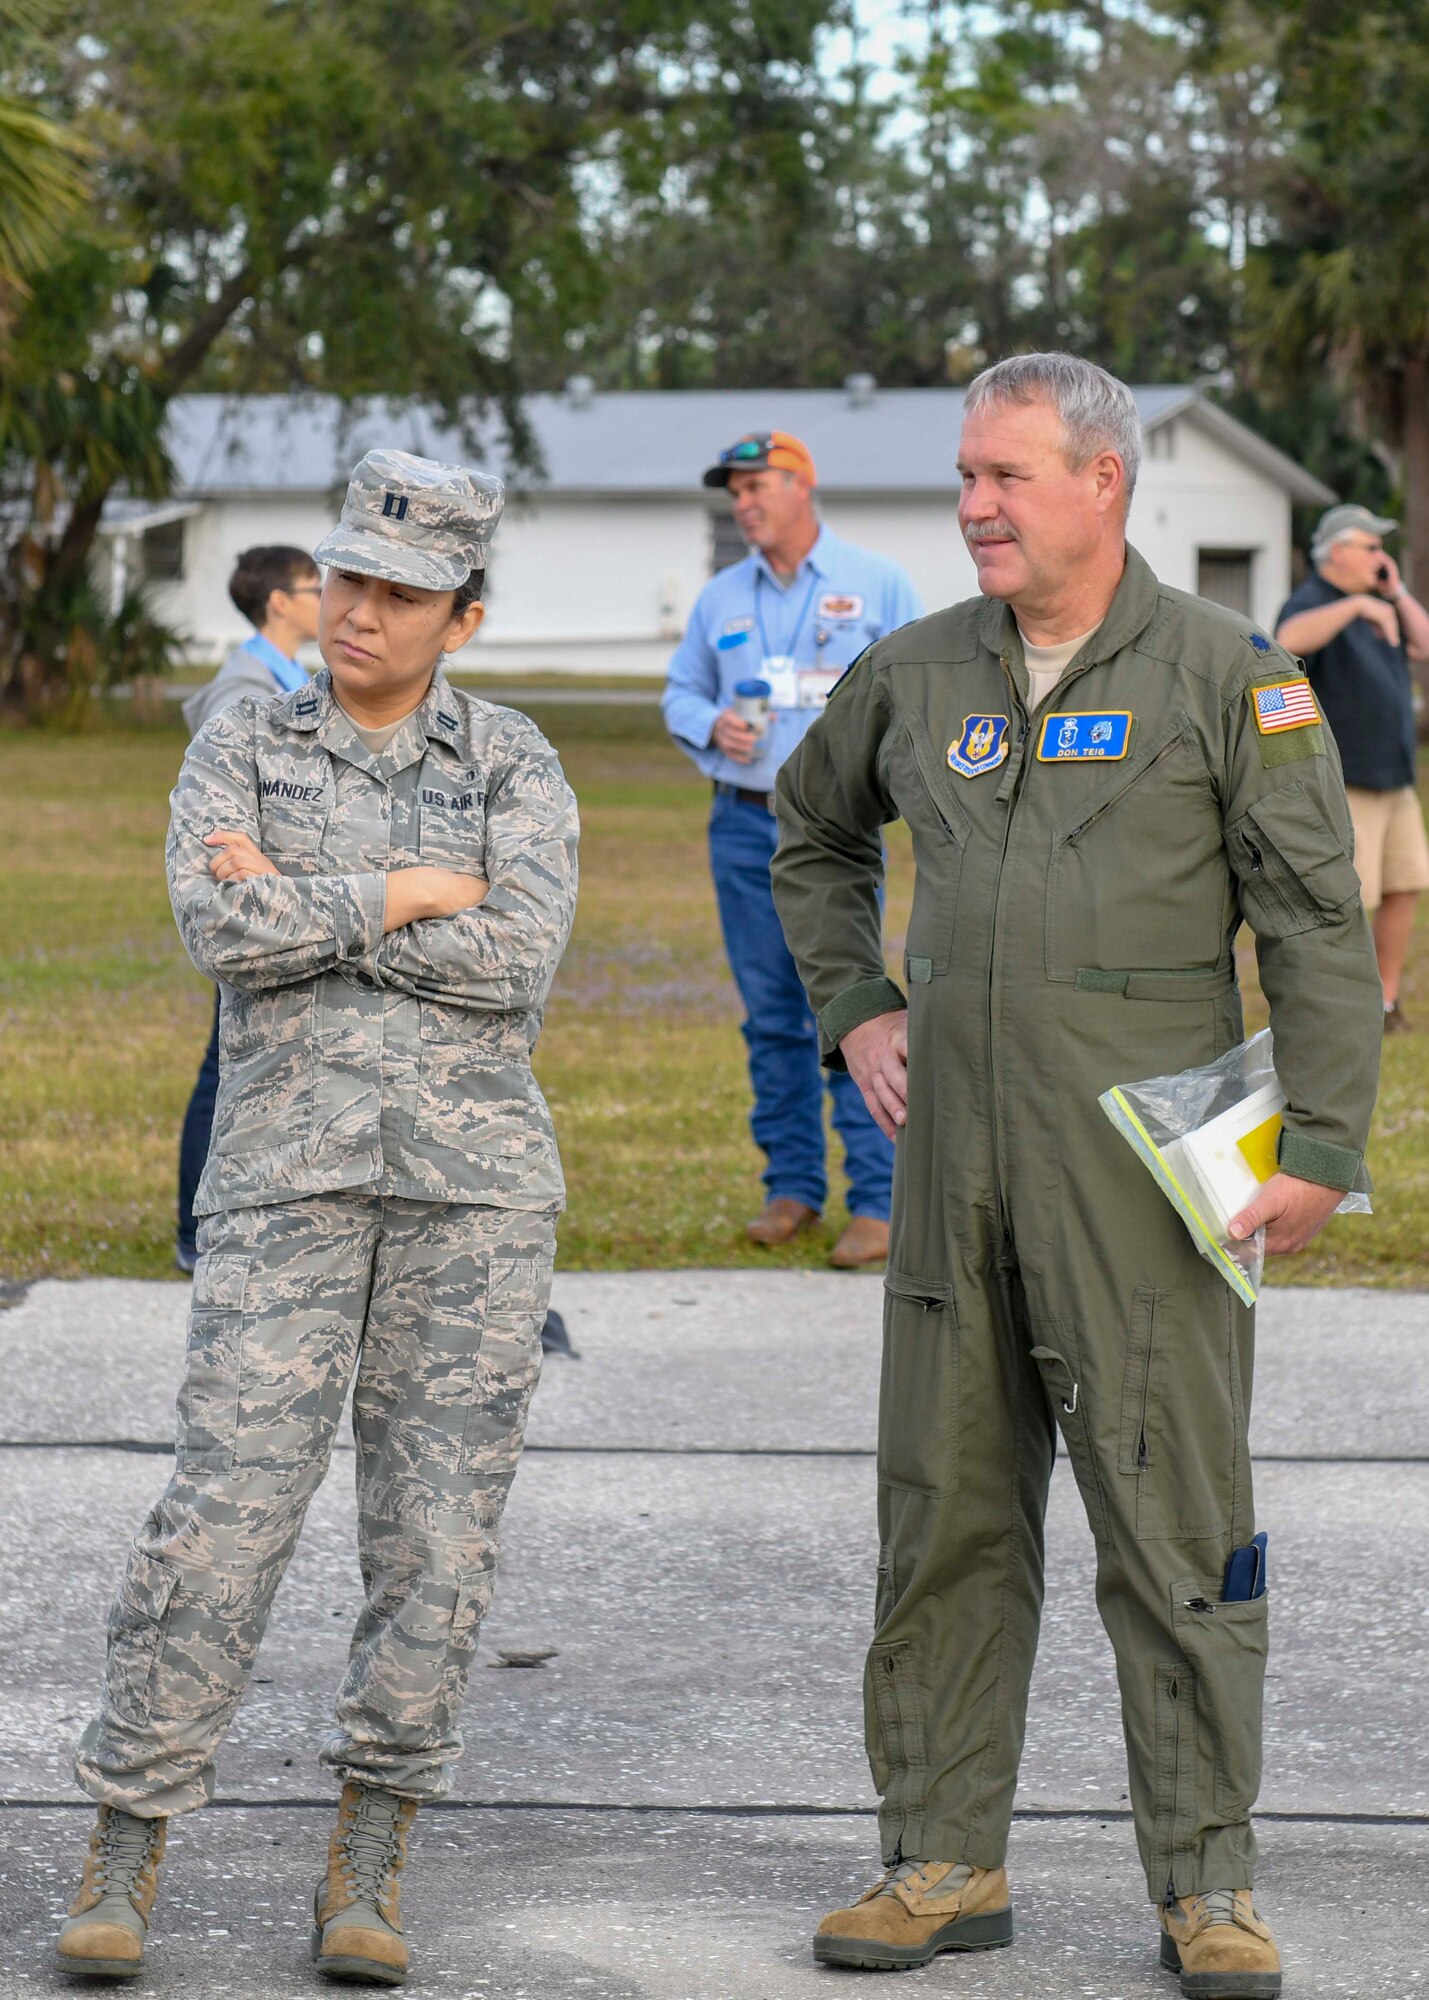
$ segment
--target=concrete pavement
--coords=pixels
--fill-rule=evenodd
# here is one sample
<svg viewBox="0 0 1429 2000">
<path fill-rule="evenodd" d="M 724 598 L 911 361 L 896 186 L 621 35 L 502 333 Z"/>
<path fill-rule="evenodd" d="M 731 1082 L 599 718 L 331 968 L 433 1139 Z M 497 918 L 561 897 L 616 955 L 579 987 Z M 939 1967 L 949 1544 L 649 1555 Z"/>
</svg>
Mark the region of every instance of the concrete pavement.
<svg viewBox="0 0 1429 2000">
<path fill-rule="evenodd" d="M 780 2000 L 849 1983 L 808 1963 L 808 1934 L 819 1912 L 872 1880 L 877 1856 L 861 1742 L 859 1673 L 873 1590 L 873 1430 L 880 1300 L 877 1279 L 792 1272 L 562 1276 L 555 1295 L 584 1359 L 549 1361 L 508 1515 L 503 1572 L 466 1713 L 467 1753 L 451 1803 L 419 1819 L 409 1905 L 422 1952 L 415 1991 L 662 2000 Z M 1275 1617 L 1267 1723 L 1263 1903 L 1294 1948 L 1286 1994 L 1385 2000 L 1423 1990 L 1418 1948 L 1429 1894 L 1429 1779 L 1424 1738 L 1429 1310 L 1422 1294 L 1271 1292 L 1262 1311 L 1254 1440 L 1260 1520 L 1270 1530 Z M 106 1604 L 128 1538 L 165 1477 L 187 1290 L 178 1285 L 91 1281 L 39 1284 L 0 1318 L 7 1395 L 0 1426 L 7 1533 L 0 1540 L 5 1672 L 0 1678 L 0 1997 L 56 1989 L 42 1956 L 76 1869 L 89 1813 L 68 1784 L 69 1751 L 95 1694 Z M 303 1910 L 332 1810 L 314 1759 L 358 1604 L 349 1452 L 318 1495 L 221 1768 L 222 1807 L 176 1826 L 145 1993 L 251 1996 L 310 1992 Z M 1128 1823 L 1113 1674 L 1091 1597 L 1091 1546 L 1071 1480 L 1059 1464 L 1049 1516 L 1049 1592 L 1012 1853 L 1019 1945 L 916 1974 L 920 1992 L 1012 2000 L 1175 1995 L 1156 1958 Z M 540 1670 L 500 1669 L 499 1649 L 557 1647 Z"/>
</svg>

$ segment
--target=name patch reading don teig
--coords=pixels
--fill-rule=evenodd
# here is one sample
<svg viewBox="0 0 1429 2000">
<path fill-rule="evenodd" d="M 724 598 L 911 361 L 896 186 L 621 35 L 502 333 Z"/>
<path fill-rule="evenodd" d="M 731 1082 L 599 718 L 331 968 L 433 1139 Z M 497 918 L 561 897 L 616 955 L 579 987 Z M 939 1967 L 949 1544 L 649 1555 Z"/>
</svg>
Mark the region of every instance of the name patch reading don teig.
<svg viewBox="0 0 1429 2000">
<path fill-rule="evenodd" d="M 1045 718 L 1042 725 L 1036 755 L 1040 761 L 1107 760 L 1116 761 L 1126 757 L 1133 717 L 1130 712 L 1087 712 L 1083 713 L 1054 713 Z"/>
</svg>

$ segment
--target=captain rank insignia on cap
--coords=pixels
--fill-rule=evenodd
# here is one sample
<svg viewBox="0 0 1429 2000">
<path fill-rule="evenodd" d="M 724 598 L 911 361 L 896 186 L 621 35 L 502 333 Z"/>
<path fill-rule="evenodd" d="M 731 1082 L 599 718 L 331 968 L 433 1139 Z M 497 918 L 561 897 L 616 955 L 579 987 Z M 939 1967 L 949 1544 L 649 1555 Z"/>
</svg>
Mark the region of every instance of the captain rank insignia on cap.
<svg viewBox="0 0 1429 2000">
<path fill-rule="evenodd" d="M 1133 717 L 1129 711 L 1048 714 L 1042 725 L 1036 754 L 1039 761 L 1122 760 L 1127 754 Z"/>
<path fill-rule="evenodd" d="M 975 777 L 1000 766 L 1010 753 L 1007 738 L 1009 719 L 1006 715 L 983 714 L 966 717 L 959 737 L 947 749 L 947 762 L 950 768 L 966 777 Z"/>
</svg>

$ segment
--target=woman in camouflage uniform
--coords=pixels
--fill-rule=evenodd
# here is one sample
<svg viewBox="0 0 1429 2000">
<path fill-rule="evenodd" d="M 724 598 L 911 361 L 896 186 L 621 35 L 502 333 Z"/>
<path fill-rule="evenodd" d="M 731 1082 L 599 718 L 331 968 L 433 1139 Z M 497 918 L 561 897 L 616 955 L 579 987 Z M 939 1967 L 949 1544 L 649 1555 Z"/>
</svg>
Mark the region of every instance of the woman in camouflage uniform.
<svg viewBox="0 0 1429 2000">
<path fill-rule="evenodd" d="M 100 1805 L 83 1881 L 57 1948 L 66 1971 L 112 1977 L 139 1972 L 168 1816 L 204 1805 L 213 1795 L 214 1758 L 247 1684 L 273 1597 L 327 1463 L 352 1379 L 364 1603 L 322 1761 L 342 1782 L 341 1808 L 314 1910 L 313 1956 L 327 1975 L 401 1982 L 407 1963 L 397 1892 L 412 1814 L 451 1785 L 463 1695 L 497 1560 L 497 1530 L 537 1376 L 562 1182 L 550 1118 L 529 1066 L 543 1005 L 572 924 L 577 815 L 554 752 L 527 718 L 451 688 L 439 664 L 476 632 L 487 549 L 503 500 L 497 480 L 398 452 L 372 452 L 353 475 L 339 527 L 314 553 L 326 569 L 319 639 L 327 671 L 277 703 L 242 702 L 204 726 L 188 752 L 173 798 L 167 864 L 178 927 L 197 967 L 220 983 L 222 1072 L 211 1151 L 196 1206 L 202 1217 L 173 1477 L 135 1539 L 111 1615 L 104 1700 L 78 1747 L 77 1781 Z"/>
</svg>

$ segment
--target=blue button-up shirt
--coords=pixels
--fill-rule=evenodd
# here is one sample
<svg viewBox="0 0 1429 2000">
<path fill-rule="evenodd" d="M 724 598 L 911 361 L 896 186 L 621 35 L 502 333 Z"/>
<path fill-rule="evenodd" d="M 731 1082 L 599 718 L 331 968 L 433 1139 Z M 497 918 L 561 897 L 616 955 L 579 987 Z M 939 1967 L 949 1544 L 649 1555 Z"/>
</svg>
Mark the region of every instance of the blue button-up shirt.
<svg viewBox="0 0 1429 2000">
<path fill-rule="evenodd" d="M 747 789 L 770 792 L 778 769 L 820 712 L 829 686 L 870 643 L 922 614 L 922 605 L 907 575 L 896 563 L 843 541 L 824 527 L 790 583 L 783 586 L 759 551 L 717 573 L 699 594 L 682 643 L 671 660 L 662 708 L 670 734 L 706 777 Z M 733 762 L 711 744 L 716 715 L 732 705 L 738 681 L 767 679 L 773 691 L 769 725 L 751 764 Z"/>
</svg>

